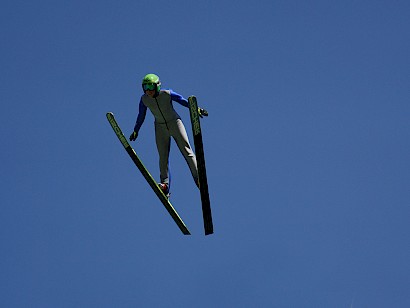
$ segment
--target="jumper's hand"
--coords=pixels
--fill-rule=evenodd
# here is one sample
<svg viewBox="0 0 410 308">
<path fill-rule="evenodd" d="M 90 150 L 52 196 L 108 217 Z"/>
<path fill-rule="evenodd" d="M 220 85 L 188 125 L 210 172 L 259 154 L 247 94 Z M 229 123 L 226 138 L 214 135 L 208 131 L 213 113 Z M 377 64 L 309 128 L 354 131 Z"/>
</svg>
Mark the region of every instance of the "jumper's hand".
<svg viewBox="0 0 410 308">
<path fill-rule="evenodd" d="M 133 131 L 129 138 L 130 141 L 135 141 L 137 139 L 138 135 L 138 133 L 134 131 Z"/>
<path fill-rule="evenodd" d="M 206 110 L 199 107 L 198 108 L 198 113 L 201 118 L 204 116 L 208 116 L 208 112 Z"/>
</svg>

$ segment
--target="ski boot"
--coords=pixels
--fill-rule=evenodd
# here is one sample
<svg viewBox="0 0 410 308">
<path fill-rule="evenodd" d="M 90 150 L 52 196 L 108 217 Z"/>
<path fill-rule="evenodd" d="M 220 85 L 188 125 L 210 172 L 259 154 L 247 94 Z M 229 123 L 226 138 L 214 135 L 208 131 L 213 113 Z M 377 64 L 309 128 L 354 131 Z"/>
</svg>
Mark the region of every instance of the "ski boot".
<svg viewBox="0 0 410 308">
<path fill-rule="evenodd" d="M 159 187 L 168 199 L 169 199 L 170 195 L 169 189 L 169 185 L 166 183 L 159 183 L 158 185 Z"/>
</svg>

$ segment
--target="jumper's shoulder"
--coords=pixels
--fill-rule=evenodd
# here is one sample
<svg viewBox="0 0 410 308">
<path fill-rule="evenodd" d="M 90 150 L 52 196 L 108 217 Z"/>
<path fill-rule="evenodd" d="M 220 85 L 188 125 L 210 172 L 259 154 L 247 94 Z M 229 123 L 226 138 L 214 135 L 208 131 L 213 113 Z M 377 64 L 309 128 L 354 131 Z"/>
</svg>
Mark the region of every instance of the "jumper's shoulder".
<svg viewBox="0 0 410 308">
<path fill-rule="evenodd" d="M 170 96 L 172 91 L 173 90 L 168 89 L 164 89 L 160 91 L 160 96 L 161 94 L 164 95 Z"/>
<path fill-rule="evenodd" d="M 140 105 L 142 104 L 147 105 L 147 103 L 149 100 L 149 96 L 145 94 L 142 94 L 140 98 Z"/>
</svg>

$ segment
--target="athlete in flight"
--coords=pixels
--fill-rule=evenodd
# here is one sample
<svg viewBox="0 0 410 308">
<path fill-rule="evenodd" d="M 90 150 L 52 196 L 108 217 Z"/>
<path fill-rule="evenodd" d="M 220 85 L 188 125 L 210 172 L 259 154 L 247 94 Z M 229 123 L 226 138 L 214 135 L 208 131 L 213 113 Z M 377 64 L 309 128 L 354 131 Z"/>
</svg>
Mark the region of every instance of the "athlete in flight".
<svg viewBox="0 0 410 308">
<path fill-rule="evenodd" d="M 180 117 L 173 107 L 173 101 L 178 103 L 185 107 L 189 108 L 189 104 L 187 100 L 179 94 L 170 90 L 161 90 L 161 83 L 159 77 L 154 74 L 147 74 L 142 81 L 142 86 L 144 93 L 141 97 L 139 104 L 139 111 L 134 129 L 130 137 L 130 141 L 135 141 L 138 136 L 138 133 L 146 117 L 147 108 L 149 108 L 155 119 L 155 134 L 157 148 L 159 155 L 160 182 L 158 185 L 168 198 L 170 194 L 171 182 L 169 168 L 169 158 L 171 135 L 185 159 L 190 169 L 191 173 L 196 185 L 199 187 L 197 164 L 196 157 L 190 145 L 184 125 Z M 198 108 L 199 116 L 207 116 L 208 114 L 205 109 Z"/>
</svg>

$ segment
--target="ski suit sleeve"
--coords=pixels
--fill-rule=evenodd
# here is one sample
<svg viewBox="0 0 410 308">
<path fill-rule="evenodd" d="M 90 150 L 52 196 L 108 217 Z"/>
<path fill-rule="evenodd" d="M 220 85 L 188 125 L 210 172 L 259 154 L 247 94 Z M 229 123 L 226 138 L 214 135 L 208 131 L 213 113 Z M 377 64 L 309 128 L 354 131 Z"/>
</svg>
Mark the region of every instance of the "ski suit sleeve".
<svg viewBox="0 0 410 308">
<path fill-rule="evenodd" d="M 139 108 L 139 112 L 137 118 L 136 123 L 134 127 L 134 131 L 138 133 L 144 121 L 146 116 L 147 108 L 142 101 L 142 99 L 140 99 Z"/>
<path fill-rule="evenodd" d="M 181 95 L 177 93 L 172 90 L 170 90 L 171 100 L 177 102 L 183 106 L 189 108 L 189 104 L 187 100 Z"/>
</svg>

